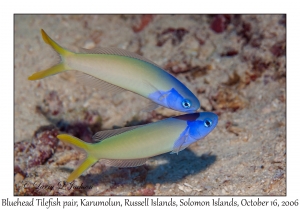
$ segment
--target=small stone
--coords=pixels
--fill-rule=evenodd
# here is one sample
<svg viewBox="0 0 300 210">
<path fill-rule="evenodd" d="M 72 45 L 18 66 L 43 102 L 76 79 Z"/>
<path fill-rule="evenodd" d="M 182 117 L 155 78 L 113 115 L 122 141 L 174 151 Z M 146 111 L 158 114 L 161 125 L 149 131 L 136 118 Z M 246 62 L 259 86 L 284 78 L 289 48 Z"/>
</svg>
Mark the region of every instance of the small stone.
<svg viewBox="0 0 300 210">
<path fill-rule="evenodd" d="M 283 178 L 285 172 L 283 172 L 285 171 L 281 169 L 277 169 L 275 172 L 274 177 L 273 175 L 273 180 L 278 180 L 282 178 Z"/>
<path fill-rule="evenodd" d="M 95 44 L 93 40 L 87 40 L 84 45 L 84 48 L 87 49 L 93 49 L 95 46 Z"/>
<path fill-rule="evenodd" d="M 14 178 L 15 180 L 15 184 L 19 183 L 20 181 L 24 180 L 24 176 L 19 173 L 17 173 Z"/>
</svg>

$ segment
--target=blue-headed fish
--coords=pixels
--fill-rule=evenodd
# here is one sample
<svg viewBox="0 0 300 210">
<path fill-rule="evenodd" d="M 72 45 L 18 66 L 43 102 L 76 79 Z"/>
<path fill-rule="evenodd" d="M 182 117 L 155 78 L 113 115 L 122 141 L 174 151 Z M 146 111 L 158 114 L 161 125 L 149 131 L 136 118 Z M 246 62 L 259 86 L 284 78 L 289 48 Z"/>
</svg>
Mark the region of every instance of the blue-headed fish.
<svg viewBox="0 0 300 210">
<path fill-rule="evenodd" d="M 99 160 L 104 161 L 105 164 L 118 167 L 132 167 L 144 164 L 148 158 L 168 152 L 177 153 L 187 147 L 191 144 L 203 138 L 211 132 L 216 126 L 218 122 L 218 117 L 216 114 L 209 112 L 202 112 L 200 113 L 193 113 L 165 119 L 160 121 L 139 126 L 127 127 L 113 130 L 101 131 L 97 133 L 93 136 L 93 140 L 98 143 L 87 143 L 75 137 L 65 134 L 58 135 L 57 138 L 64 142 L 69 143 L 77 147 L 82 149 L 87 153 L 86 158 L 77 169 L 74 170 L 66 181 L 70 182 L 77 178 L 86 170 Z"/>
<path fill-rule="evenodd" d="M 114 48 L 98 48 L 90 50 L 84 49 L 83 53 L 75 53 L 65 49 L 59 45 L 48 36 L 43 29 L 41 29 L 42 39 L 48 44 L 60 55 L 60 62 L 52 67 L 48 69 L 35 73 L 28 78 L 30 80 L 36 80 L 69 70 L 76 70 L 85 73 L 86 76 L 80 78 L 81 82 L 100 89 L 116 93 L 121 91 L 128 90 L 151 100 L 143 111 L 149 111 L 155 109 L 160 105 L 178 111 L 192 113 L 197 111 L 200 107 L 200 103 L 196 96 L 182 83 L 173 76 L 153 62 L 137 54 L 120 49 Z"/>
</svg>

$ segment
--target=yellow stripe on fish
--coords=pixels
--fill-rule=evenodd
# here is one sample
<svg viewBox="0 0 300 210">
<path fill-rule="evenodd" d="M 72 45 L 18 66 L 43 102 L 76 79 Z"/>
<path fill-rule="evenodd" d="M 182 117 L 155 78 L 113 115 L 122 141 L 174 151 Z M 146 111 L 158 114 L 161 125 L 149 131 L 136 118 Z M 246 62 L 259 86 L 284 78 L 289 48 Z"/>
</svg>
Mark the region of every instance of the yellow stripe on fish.
<svg viewBox="0 0 300 210">
<path fill-rule="evenodd" d="M 35 73 L 28 78 L 30 80 L 36 80 L 69 70 L 76 70 L 89 76 L 80 77 L 80 81 L 91 86 L 99 88 L 106 91 L 114 92 L 120 92 L 126 90 L 136 93 L 152 101 L 144 111 L 155 109 L 159 105 L 178 111 L 191 113 L 197 111 L 200 107 L 200 103 L 196 96 L 183 84 L 180 81 L 153 62 L 137 54 L 120 49 L 114 48 L 98 48 L 91 50 L 86 50 L 82 53 L 75 53 L 67 50 L 60 46 L 47 35 L 43 29 L 40 30 L 44 41 L 48 44 L 60 55 L 61 61 L 56 65 L 48 69 Z"/>
</svg>

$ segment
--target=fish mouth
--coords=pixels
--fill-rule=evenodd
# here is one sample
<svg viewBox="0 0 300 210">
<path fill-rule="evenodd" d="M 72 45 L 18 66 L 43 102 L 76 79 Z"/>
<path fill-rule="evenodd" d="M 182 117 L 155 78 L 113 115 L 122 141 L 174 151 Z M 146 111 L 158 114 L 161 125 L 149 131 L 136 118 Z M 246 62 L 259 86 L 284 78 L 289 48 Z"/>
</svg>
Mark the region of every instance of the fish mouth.
<svg viewBox="0 0 300 210">
<path fill-rule="evenodd" d="M 217 127 L 216 126 L 218 123 L 218 115 L 214 114 L 216 113 L 210 113 L 213 115 L 211 116 L 213 123 L 213 127 Z"/>
</svg>

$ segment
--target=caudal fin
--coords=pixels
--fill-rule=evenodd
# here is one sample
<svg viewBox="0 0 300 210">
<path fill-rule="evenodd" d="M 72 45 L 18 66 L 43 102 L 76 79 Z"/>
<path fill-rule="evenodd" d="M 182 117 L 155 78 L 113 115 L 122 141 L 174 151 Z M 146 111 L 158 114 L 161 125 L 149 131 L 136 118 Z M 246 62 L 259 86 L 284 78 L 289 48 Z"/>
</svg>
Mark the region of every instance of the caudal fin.
<svg viewBox="0 0 300 210">
<path fill-rule="evenodd" d="M 44 42 L 48 44 L 59 54 L 60 58 L 60 63 L 48 69 L 38 72 L 37 72 L 27 78 L 30 80 L 36 80 L 44 78 L 61 72 L 68 69 L 64 62 L 66 56 L 72 55 L 73 53 L 65 49 L 59 45 L 48 36 L 42 28 L 41 30 L 41 34 L 44 41 Z"/>
<path fill-rule="evenodd" d="M 57 138 L 64 142 L 71 144 L 86 151 L 87 155 L 86 159 L 80 164 L 80 166 L 75 169 L 70 175 L 67 179 L 67 182 L 70 182 L 77 178 L 85 171 L 99 160 L 95 158 L 90 155 L 89 152 L 90 144 L 83 141 L 77 138 L 70 135 L 65 134 L 61 134 L 57 136 Z"/>
</svg>

